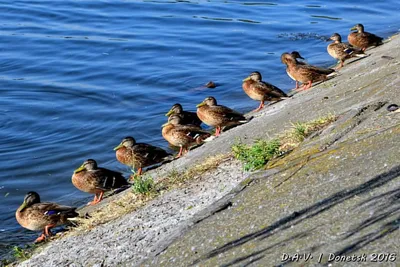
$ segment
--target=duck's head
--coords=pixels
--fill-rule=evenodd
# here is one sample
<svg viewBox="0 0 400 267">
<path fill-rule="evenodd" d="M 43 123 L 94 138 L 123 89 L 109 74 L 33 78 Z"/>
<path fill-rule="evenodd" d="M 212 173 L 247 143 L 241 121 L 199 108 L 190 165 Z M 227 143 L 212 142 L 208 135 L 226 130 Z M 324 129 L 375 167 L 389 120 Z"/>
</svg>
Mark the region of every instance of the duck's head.
<svg viewBox="0 0 400 267">
<path fill-rule="evenodd" d="M 203 100 L 204 101 L 200 103 L 195 107 L 199 108 L 199 107 L 207 105 L 208 106 L 216 106 L 217 104 L 217 102 L 215 98 L 211 96 L 208 97 Z"/>
<path fill-rule="evenodd" d="M 248 77 L 243 80 L 243 82 L 250 80 L 255 81 L 260 81 L 262 80 L 262 76 L 261 76 L 260 72 L 256 71 L 254 72 L 252 72 Z"/>
<path fill-rule="evenodd" d="M 350 29 L 351 31 L 356 30 L 356 31 L 362 33 L 360 32 L 364 32 L 364 26 L 361 24 L 357 24 Z"/>
<path fill-rule="evenodd" d="M 300 54 L 298 51 L 292 51 L 291 54 L 295 59 L 303 59 L 304 61 L 304 59 Z"/>
<path fill-rule="evenodd" d="M 162 129 L 163 128 L 168 125 L 180 125 L 181 123 L 181 117 L 178 115 L 174 114 L 172 115 L 168 118 L 168 122 L 162 125 Z"/>
<path fill-rule="evenodd" d="M 281 59 L 282 63 L 287 65 L 291 63 L 295 63 L 295 59 L 293 55 L 288 53 L 284 53 L 281 55 Z"/>
<path fill-rule="evenodd" d="M 165 116 L 169 116 L 173 114 L 178 114 L 182 113 L 183 109 L 181 105 L 182 104 L 177 103 L 175 104 L 174 104 L 170 110 L 165 114 Z"/>
<path fill-rule="evenodd" d="M 33 191 L 32 191 L 30 192 L 29 192 L 25 195 L 24 200 L 22 204 L 19 208 L 18 211 L 22 211 L 26 208 L 34 204 L 39 203 L 40 203 L 40 198 L 39 194 Z"/>
<path fill-rule="evenodd" d="M 125 137 L 118 146 L 113 149 L 116 150 L 117 150 L 123 147 L 127 147 L 125 148 L 131 147 L 136 144 L 136 142 L 134 138 L 130 136 L 126 137 Z"/>
<path fill-rule="evenodd" d="M 340 43 L 341 42 L 341 38 L 340 34 L 336 33 L 335 33 L 328 39 L 335 41 L 335 42 L 339 42 Z"/>
<path fill-rule="evenodd" d="M 84 163 L 78 168 L 74 171 L 74 173 L 78 173 L 82 171 L 87 171 L 96 170 L 97 168 L 97 163 L 96 161 L 92 159 L 87 159 L 89 160 L 84 161 Z"/>
</svg>

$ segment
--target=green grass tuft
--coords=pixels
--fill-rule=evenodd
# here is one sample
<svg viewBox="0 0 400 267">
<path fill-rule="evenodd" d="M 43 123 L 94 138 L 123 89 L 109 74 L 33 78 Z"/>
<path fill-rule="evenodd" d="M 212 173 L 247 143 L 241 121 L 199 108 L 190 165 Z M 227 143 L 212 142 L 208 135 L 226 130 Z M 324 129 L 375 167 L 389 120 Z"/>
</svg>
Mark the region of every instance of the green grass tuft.
<svg viewBox="0 0 400 267">
<path fill-rule="evenodd" d="M 280 153 L 280 141 L 277 139 L 273 139 L 271 140 L 259 140 L 251 146 L 245 145 L 240 143 L 236 143 L 232 148 L 235 158 L 236 158 L 244 162 L 244 169 L 247 171 L 251 171 L 256 170 L 261 168 L 271 159 Z"/>
<path fill-rule="evenodd" d="M 154 180 L 150 177 L 140 176 L 134 180 L 134 185 L 133 183 L 132 189 L 135 194 L 147 194 L 151 193 L 154 187 Z"/>
<path fill-rule="evenodd" d="M 31 251 L 28 249 L 24 249 L 18 246 L 14 246 L 13 249 L 13 257 L 18 260 L 26 260 L 30 258 L 31 256 Z"/>
</svg>

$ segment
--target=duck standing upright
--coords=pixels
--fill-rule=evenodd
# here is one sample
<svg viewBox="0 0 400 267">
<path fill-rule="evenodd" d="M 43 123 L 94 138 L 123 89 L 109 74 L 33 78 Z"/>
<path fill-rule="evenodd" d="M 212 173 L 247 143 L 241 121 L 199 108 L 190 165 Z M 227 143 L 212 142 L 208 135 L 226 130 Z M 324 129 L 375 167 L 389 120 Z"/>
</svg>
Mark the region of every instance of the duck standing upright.
<svg viewBox="0 0 400 267">
<path fill-rule="evenodd" d="M 216 99 L 210 96 L 204 99 L 204 101 L 197 105 L 197 115 L 204 123 L 208 125 L 216 128 L 215 136 L 219 136 L 222 131 L 222 127 L 239 125 L 248 122 L 244 115 L 223 105 L 218 105 Z"/>
<path fill-rule="evenodd" d="M 296 61 L 297 64 L 300 65 L 307 65 L 308 67 L 313 69 L 319 72 L 320 73 L 328 75 L 335 72 L 335 70 L 330 68 L 324 68 L 311 65 L 303 61 L 299 61 L 298 59 L 306 60 L 300 55 L 301 54 L 297 51 L 292 51 L 291 54 Z M 288 76 L 295 80 L 296 84 L 295 90 L 297 90 L 299 88 L 298 83 L 299 82 L 292 77 L 291 77 L 288 67 L 286 69 Z M 282 63 L 283 61 L 281 57 Z"/>
<path fill-rule="evenodd" d="M 199 126 L 193 125 L 181 125 L 182 118 L 177 115 L 172 115 L 168 118 L 168 122 L 162 125 L 162 136 L 171 144 L 177 147 L 180 147 L 180 150 L 176 158 L 180 158 L 183 154 L 187 153 L 190 147 L 196 144 L 201 144 L 204 140 L 212 135 L 206 131 L 202 130 Z"/>
<path fill-rule="evenodd" d="M 351 32 L 348 36 L 347 38 L 349 43 L 354 46 L 359 48 L 363 51 L 365 51 L 368 47 L 381 45 L 383 40 L 384 39 L 374 34 L 367 32 L 364 31 L 364 26 L 361 24 L 357 24 L 349 30 L 353 31 L 351 30 L 356 30 L 355 32 Z"/>
<path fill-rule="evenodd" d="M 76 207 L 65 206 L 54 203 L 48 202 L 40 202 L 40 197 L 38 193 L 32 191 L 27 193 L 21 206 L 17 210 L 15 214 L 17 220 L 19 224 L 23 227 L 32 231 L 38 231 L 43 230 L 43 233 L 35 241 L 35 243 L 41 242 L 47 238 L 47 237 L 52 235 L 50 229 L 57 226 L 62 225 L 67 223 L 69 218 L 77 217 L 79 214 L 75 211 Z"/>
<path fill-rule="evenodd" d="M 144 143 L 136 143 L 136 141 L 133 137 L 129 136 L 124 138 L 118 146 L 113 149 L 116 151 L 116 157 L 118 161 L 132 168 L 137 169 L 137 175 L 141 175 L 144 167 L 150 166 L 161 162 L 167 158 L 170 154 L 165 151 L 164 149 L 157 147 Z"/>
<path fill-rule="evenodd" d="M 296 60 L 291 54 L 287 53 L 283 53 L 280 58 L 285 65 L 286 63 L 288 75 L 293 79 L 302 83 L 307 83 L 302 90 L 309 89 L 312 85 L 313 82 L 323 81 L 328 79 L 328 75 L 323 71 L 313 66 L 307 65 L 299 64 Z"/>
<path fill-rule="evenodd" d="M 105 191 L 107 191 L 120 188 L 128 185 L 128 183 L 121 173 L 110 170 L 105 168 L 101 168 L 97 166 L 97 162 L 92 159 L 88 159 L 78 168 L 74 172 L 72 176 L 72 182 L 74 186 L 80 190 L 88 193 L 95 194 L 94 200 L 88 203 L 88 205 L 94 205 L 100 202 L 102 199 Z"/>
<path fill-rule="evenodd" d="M 340 62 L 339 66 L 336 68 L 338 69 L 342 68 L 344 65 L 345 60 L 346 60 L 353 57 L 365 57 L 366 55 L 360 50 L 344 43 L 342 43 L 342 41 L 341 36 L 337 33 L 335 33 L 329 38 L 334 41 L 328 45 L 327 48 L 327 52 L 334 58 L 339 60 Z"/>
<path fill-rule="evenodd" d="M 246 78 L 243 81 L 242 87 L 246 94 L 252 99 L 260 101 L 260 105 L 255 111 L 261 110 L 264 106 L 265 101 L 275 102 L 279 101 L 283 99 L 287 99 L 289 97 L 282 90 L 275 86 L 266 82 L 262 81 L 262 75 L 257 71 L 253 72 Z"/>
</svg>

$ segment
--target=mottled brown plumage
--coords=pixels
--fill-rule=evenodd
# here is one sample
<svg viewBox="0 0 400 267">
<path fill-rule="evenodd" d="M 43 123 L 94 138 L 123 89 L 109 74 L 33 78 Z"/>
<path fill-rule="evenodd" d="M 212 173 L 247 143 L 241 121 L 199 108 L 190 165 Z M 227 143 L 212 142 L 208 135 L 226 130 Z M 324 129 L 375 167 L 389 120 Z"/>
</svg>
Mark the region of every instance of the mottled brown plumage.
<svg viewBox="0 0 400 267">
<path fill-rule="evenodd" d="M 196 144 L 201 144 L 204 140 L 212 135 L 206 131 L 202 130 L 199 126 L 193 125 L 181 125 L 181 117 L 177 115 L 172 115 L 168 118 L 168 122 L 162 126 L 162 136 L 171 144 L 175 146 L 180 147 L 180 151 L 176 157 L 178 158 L 182 156 L 182 154 L 186 153 L 190 147 Z"/>
<path fill-rule="evenodd" d="M 213 97 L 207 97 L 204 101 L 197 105 L 197 115 L 204 123 L 208 125 L 216 128 L 215 136 L 219 136 L 222 131 L 222 127 L 231 126 L 242 124 L 247 122 L 248 120 L 240 113 L 227 107 L 222 105 L 218 105 L 216 99 Z"/>
<path fill-rule="evenodd" d="M 319 70 L 313 66 L 299 64 L 296 60 L 291 54 L 287 53 L 282 53 L 281 58 L 282 62 L 287 65 L 287 71 L 290 77 L 295 80 L 304 83 L 308 83 L 302 88 L 305 90 L 311 87 L 313 82 L 322 81 L 327 79 L 327 74 L 324 73 L 324 71 Z"/>
<path fill-rule="evenodd" d="M 185 111 L 183 109 L 181 104 L 177 103 L 178 104 L 174 104 L 170 110 L 164 116 L 177 115 L 182 118 L 180 124 L 185 125 L 195 125 L 200 126 L 202 122 L 198 117 L 196 113 L 195 112 Z"/>
<path fill-rule="evenodd" d="M 282 90 L 275 86 L 266 82 L 262 81 L 262 75 L 257 71 L 253 72 L 246 78 L 243 81 L 242 87 L 246 94 L 252 99 L 260 101 L 260 105 L 255 111 L 261 110 L 264 106 L 264 102 L 267 101 L 274 102 L 282 100 L 287 98 L 287 96 Z"/>
<path fill-rule="evenodd" d="M 28 192 L 25 197 L 23 203 L 17 210 L 15 214 L 17 220 L 19 224 L 23 227 L 32 231 L 38 231 L 43 230 L 41 236 L 36 239 L 35 242 L 39 242 L 43 241 L 47 237 L 52 235 L 50 229 L 59 225 L 67 224 L 69 218 L 77 217 L 79 214 L 75 212 L 76 208 L 72 207 L 59 205 L 55 203 L 45 202 L 40 203 L 40 197 L 38 193 L 34 192 Z"/>
<path fill-rule="evenodd" d="M 299 61 L 298 59 L 304 59 L 300 54 L 298 51 L 294 51 L 290 53 L 296 62 L 297 65 L 304 65 L 313 70 L 314 70 L 319 73 L 328 75 L 334 72 L 336 71 L 334 69 L 317 67 L 317 66 L 310 65 L 307 63 L 303 61 Z M 286 63 L 284 58 L 286 53 L 285 53 L 281 55 L 281 61 L 287 66 L 286 69 L 288 76 L 296 82 L 296 86 L 295 89 L 296 91 L 299 87 L 298 80 L 295 79 L 291 74 L 289 70 L 289 66 Z"/>
<path fill-rule="evenodd" d="M 132 168 L 137 169 L 137 174 L 141 176 L 142 168 L 156 164 L 161 162 L 170 155 L 164 149 L 157 147 L 144 143 L 136 143 L 135 139 L 129 136 L 123 139 L 121 143 L 113 149 L 116 151 L 116 157 L 118 161 Z"/>
<path fill-rule="evenodd" d="M 362 57 L 366 55 L 360 50 L 342 42 L 341 37 L 338 33 L 335 33 L 329 38 L 334 41 L 328 45 L 327 48 L 328 53 L 334 58 L 339 60 L 340 62 L 339 66 L 336 68 L 338 69 L 342 68 L 344 64 L 345 60 L 346 60 L 353 57 Z"/>
<path fill-rule="evenodd" d="M 98 167 L 96 161 L 92 159 L 88 159 L 78 168 L 74 172 L 72 176 L 72 182 L 74 186 L 80 190 L 88 193 L 95 194 L 93 201 L 88 203 L 89 205 L 93 205 L 98 203 L 102 200 L 104 192 L 114 189 L 120 188 L 124 186 L 129 185 L 126 180 L 121 173 L 117 172 L 107 169 Z"/>
<path fill-rule="evenodd" d="M 351 30 L 356 30 L 356 32 L 351 32 L 348 36 L 348 42 L 352 45 L 359 48 L 363 51 L 365 51 L 368 47 L 381 45 L 382 43 L 383 38 L 379 37 L 374 34 L 367 32 L 364 31 L 364 26 L 361 24 L 356 24 L 355 26 L 350 29 Z"/>
</svg>

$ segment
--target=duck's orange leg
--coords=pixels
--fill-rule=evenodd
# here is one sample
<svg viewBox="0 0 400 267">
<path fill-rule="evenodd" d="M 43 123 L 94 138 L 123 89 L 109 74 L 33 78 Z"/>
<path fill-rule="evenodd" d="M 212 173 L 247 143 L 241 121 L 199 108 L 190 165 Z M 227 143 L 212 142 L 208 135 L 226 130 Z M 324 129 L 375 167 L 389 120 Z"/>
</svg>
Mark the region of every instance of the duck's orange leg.
<svg viewBox="0 0 400 267">
<path fill-rule="evenodd" d="M 260 110 L 264 107 L 264 101 L 261 101 L 259 107 L 252 112 L 256 112 Z"/>
<path fill-rule="evenodd" d="M 43 232 L 34 242 L 34 243 L 38 243 L 44 241 L 48 236 L 52 236 L 52 234 L 50 230 L 52 228 L 56 226 L 55 224 L 48 224 L 50 225 L 46 225 Z"/>
<path fill-rule="evenodd" d="M 46 239 L 46 235 L 43 233 L 33 242 L 35 243 L 39 243 L 45 240 Z"/>
<path fill-rule="evenodd" d="M 175 158 L 180 158 L 182 155 L 183 149 L 183 145 L 182 147 L 181 145 L 180 150 L 178 154 Z"/>
<path fill-rule="evenodd" d="M 139 168 L 137 172 L 137 176 L 140 176 L 142 173 L 142 168 Z"/>
<path fill-rule="evenodd" d="M 220 135 L 221 131 L 221 127 L 219 126 L 217 126 L 216 129 L 215 135 L 216 137 Z"/>
<path fill-rule="evenodd" d="M 310 82 L 309 80 L 306 86 L 305 86 L 303 90 L 307 90 L 307 89 L 311 88 L 312 84 L 312 83 L 311 79 Z"/>
<path fill-rule="evenodd" d="M 94 200 L 88 203 L 88 205 L 94 205 L 98 203 L 102 200 L 104 193 L 102 190 L 97 197 L 97 192 L 95 195 Z"/>
<path fill-rule="evenodd" d="M 44 234 L 47 236 L 52 236 L 52 232 L 51 234 L 50 229 L 56 226 L 56 224 L 48 224 L 50 225 L 46 225 L 44 230 Z"/>
</svg>

